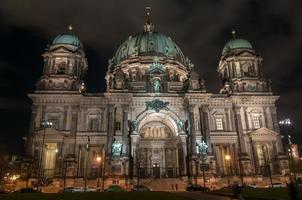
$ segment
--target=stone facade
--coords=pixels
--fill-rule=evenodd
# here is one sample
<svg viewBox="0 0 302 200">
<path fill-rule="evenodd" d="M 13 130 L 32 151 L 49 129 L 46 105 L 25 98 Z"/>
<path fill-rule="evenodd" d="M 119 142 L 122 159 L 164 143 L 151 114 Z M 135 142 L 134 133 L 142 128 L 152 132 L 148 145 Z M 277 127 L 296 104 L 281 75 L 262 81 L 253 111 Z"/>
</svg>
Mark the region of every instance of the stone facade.
<svg viewBox="0 0 302 200">
<path fill-rule="evenodd" d="M 155 31 L 148 12 L 144 31 L 128 38 L 119 48 L 114 57 L 109 60 L 106 78 L 108 90 L 104 93 L 87 93 L 83 79 L 88 66 L 82 44 L 72 33 L 59 35 L 53 42 L 43 55 L 44 59 L 43 73 L 37 84 L 37 90 L 28 96 L 32 99 L 32 118 L 27 151 L 34 159 L 33 166 L 37 169 L 32 172 L 33 177 L 53 178 L 64 177 L 79 179 L 87 177 L 93 179 L 104 177 L 106 184 L 115 183 L 127 183 L 136 178 L 178 178 L 192 182 L 204 172 L 207 179 L 217 179 L 229 176 L 265 176 L 268 168 L 274 176 L 288 173 L 288 163 L 279 131 L 275 102 L 279 97 L 272 94 L 270 82 L 262 76 L 262 59 L 246 40 L 234 38 L 225 46 L 219 63 L 218 71 L 222 85 L 219 95 L 207 92 L 204 82 L 194 70 L 194 66 L 169 37 Z M 202 156 L 196 149 L 203 140 L 208 146 L 206 155 Z M 41 121 L 52 121 L 51 126 L 41 125 Z"/>
</svg>

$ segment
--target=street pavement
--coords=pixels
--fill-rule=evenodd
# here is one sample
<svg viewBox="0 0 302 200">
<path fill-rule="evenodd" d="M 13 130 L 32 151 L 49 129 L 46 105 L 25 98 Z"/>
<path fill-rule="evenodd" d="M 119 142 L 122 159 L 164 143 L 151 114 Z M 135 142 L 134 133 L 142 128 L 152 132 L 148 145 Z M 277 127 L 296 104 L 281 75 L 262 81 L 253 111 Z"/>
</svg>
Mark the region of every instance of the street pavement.
<svg viewBox="0 0 302 200">
<path fill-rule="evenodd" d="M 229 197 L 225 196 L 216 195 L 207 193 L 199 192 L 175 192 L 175 194 L 188 198 L 195 200 L 234 200 L 238 199 L 234 197 L 234 198 Z"/>
</svg>

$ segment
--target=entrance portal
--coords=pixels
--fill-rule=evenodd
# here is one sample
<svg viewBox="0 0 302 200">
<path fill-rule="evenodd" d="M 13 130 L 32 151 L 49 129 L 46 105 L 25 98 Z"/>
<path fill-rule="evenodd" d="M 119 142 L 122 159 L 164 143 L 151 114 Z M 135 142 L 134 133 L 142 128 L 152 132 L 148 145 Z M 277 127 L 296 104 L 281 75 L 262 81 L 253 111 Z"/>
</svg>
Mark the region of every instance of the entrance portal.
<svg viewBox="0 0 302 200">
<path fill-rule="evenodd" d="M 160 165 L 158 164 L 153 164 L 153 177 L 156 178 L 160 178 Z"/>
</svg>

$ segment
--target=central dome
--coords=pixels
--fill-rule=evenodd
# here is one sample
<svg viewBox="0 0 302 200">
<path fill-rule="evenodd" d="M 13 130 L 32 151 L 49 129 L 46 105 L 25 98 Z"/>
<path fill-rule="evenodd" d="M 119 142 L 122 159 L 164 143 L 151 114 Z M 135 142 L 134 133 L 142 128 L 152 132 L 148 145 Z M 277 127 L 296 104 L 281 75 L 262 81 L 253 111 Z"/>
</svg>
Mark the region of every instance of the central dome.
<svg viewBox="0 0 302 200">
<path fill-rule="evenodd" d="M 129 37 L 126 41 L 121 44 L 116 53 L 113 61 L 118 64 L 124 60 L 128 59 L 132 57 L 143 56 L 153 56 L 164 57 L 181 62 L 184 65 L 186 60 L 184 55 L 176 43 L 173 42 L 170 37 L 168 37 L 160 33 L 151 31 L 144 31 L 133 36 L 129 36 Z"/>
</svg>

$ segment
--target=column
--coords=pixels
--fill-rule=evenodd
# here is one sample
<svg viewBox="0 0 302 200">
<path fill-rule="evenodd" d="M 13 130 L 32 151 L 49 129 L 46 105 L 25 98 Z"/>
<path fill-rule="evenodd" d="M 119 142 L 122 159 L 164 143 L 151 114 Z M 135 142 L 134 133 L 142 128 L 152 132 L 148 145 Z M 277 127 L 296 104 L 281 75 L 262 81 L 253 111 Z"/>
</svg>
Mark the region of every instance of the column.
<svg viewBox="0 0 302 200">
<path fill-rule="evenodd" d="M 189 155 L 192 156 L 196 155 L 196 138 L 194 122 L 194 110 L 195 106 L 194 105 L 190 105 L 188 109 L 189 113 L 189 125 L 190 123 L 189 131 L 190 141 L 190 145 L 189 149 L 190 149 Z"/>
<path fill-rule="evenodd" d="M 123 106 L 123 130 L 122 128 L 123 134 L 123 147 L 122 152 L 123 156 L 127 156 L 128 154 L 128 143 L 129 145 L 128 136 L 129 132 L 128 131 L 128 108 L 129 110 L 128 106 Z"/>
<path fill-rule="evenodd" d="M 242 118 L 241 117 L 242 109 L 238 107 L 236 107 L 234 108 L 235 124 L 236 130 L 238 138 L 239 152 L 239 153 L 244 154 L 242 153 L 246 153 L 246 148 L 243 136 Z"/>
<path fill-rule="evenodd" d="M 188 155 L 187 150 L 187 144 L 186 139 L 187 141 L 187 135 L 180 135 L 181 142 L 182 154 L 182 161 L 181 166 L 182 164 L 183 169 L 181 173 L 182 175 L 186 176 L 188 175 L 187 170 L 187 153 Z"/>
<path fill-rule="evenodd" d="M 203 107 L 199 108 L 200 117 L 201 133 L 204 139 L 208 146 L 207 152 L 210 154 L 214 153 L 212 151 L 212 149 L 211 140 L 209 128 L 209 124 L 208 106 L 201 106 Z"/>
<path fill-rule="evenodd" d="M 111 155 L 112 145 L 113 140 L 114 126 L 114 117 L 113 113 L 114 109 L 113 105 L 108 105 L 107 116 L 108 118 L 107 123 L 108 121 L 107 136 L 107 154 L 110 155 Z"/>
</svg>

